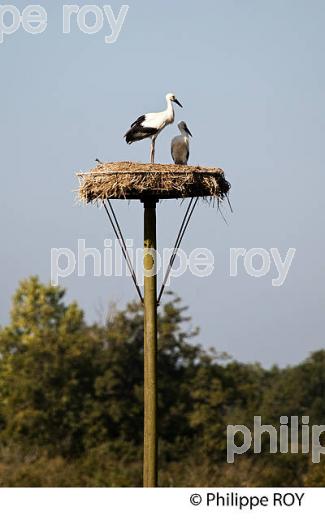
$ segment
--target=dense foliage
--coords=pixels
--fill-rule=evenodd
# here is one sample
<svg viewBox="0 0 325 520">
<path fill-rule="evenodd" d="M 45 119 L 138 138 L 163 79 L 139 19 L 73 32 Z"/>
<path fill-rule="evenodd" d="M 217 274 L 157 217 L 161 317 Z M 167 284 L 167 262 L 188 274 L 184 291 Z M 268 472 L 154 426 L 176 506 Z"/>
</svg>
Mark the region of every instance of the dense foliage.
<svg viewBox="0 0 325 520">
<path fill-rule="evenodd" d="M 22 282 L 14 296 L 10 324 L 0 331 L 0 486 L 140 486 L 142 478 L 143 351 L 142 307 L 131 303 L 123 312 L 115 311 L 104 324 L 87 325 L 78 304 L 64 304 L 64 290 L 41 284 L 36 277 Z M 325 351 L 315 352 L 302 364 L 284 369 L 274 368 L 267 370 L 258 365 L 242 364 L 229 359 L 223 354 L 195 343 L 196 332 L 178 298 L 172 298 L 161 310 L 159 320 L 159 418 L 160 486 L 270 486 L 325 485 L 325 463 L 312 464 L 309 454 L 269 454 L 267 435 L 263 441 L 262 453 L 254 455 L 251 451 L 235 458 L 234 464 L 226 463 L 226 433 L 228 424 L 252 425 L 254 416 L 261 415 L 264 424 L 274 424 L 278 429 L 280 416 L 310 416 L 310 424 L 325 423 Z"/>
</svg>

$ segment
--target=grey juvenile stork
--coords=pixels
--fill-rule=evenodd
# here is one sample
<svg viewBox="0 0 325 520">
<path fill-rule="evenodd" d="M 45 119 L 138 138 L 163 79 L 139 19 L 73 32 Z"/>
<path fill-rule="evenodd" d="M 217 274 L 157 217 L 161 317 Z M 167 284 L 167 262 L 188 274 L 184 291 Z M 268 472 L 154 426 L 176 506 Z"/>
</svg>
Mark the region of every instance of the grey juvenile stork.
<svg viewBox="0 0 325 520">
<path fill-rule="evenodd" d="M 154 113 L 149 113 L 139 117 L 131 126 L 131 127 L 124 136 L 128 144 L 148 138 L 151 138 L 150 162 L 154 164 L 155 150 L 155 142 L 160 132 L 168 125 L 174 123 L 174 112 L 173 103 L 175 103 L 181 107 L 182 107 L 181 103 L 179 102 L 174 94 L 170 93 L 166 95 L 167 107 L 165 111 Z"/>
<path fill-rule="evenodd" d="M 189 136 L 193 137 L 185 122 L 181 121 L 178 125 L 181 134 L 173 138 L 171 144 L 171 151 L 172 157 L 175 163 L 176 164 L 187 165 L 189 157 L 190 146 L 189 145 Z"/>
</svg>

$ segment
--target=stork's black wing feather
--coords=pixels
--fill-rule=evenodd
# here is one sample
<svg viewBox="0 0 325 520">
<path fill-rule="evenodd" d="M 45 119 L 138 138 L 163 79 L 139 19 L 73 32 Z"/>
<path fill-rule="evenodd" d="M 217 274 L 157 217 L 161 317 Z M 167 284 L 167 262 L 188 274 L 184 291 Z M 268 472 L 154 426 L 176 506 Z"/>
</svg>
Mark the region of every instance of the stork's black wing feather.
<svg viewBox="0 0 325 520">
<path fill-rule="evenodd" d="M 132 128 L 125 134 L 126 143 L 131 144 L 136 141 L 139 141 L 143 139 L 148 138 L 155 135 L 157 133 L 157 129 L 156 128 L 144 127 L 140 126 L 136 126 Z"/>
<path fill-rule="evenodd" d="M 132 123 L 131 128 L 133 128 L 135 126 L 140 125 L 145 121 L 145 117 L 147 116 L 143 115 L 139 117 L 136 121 Z"/>
<path fill-rule="evenodd" d="M 157 133 L 157 128 L 149 127 L 144 127 L 142 123 L 145 121 L 146 116 L 144 115 L 136 120 L 131 126 L 127 133 L 124 136 L 128 144 L 153 136 Z"/>
</svg>

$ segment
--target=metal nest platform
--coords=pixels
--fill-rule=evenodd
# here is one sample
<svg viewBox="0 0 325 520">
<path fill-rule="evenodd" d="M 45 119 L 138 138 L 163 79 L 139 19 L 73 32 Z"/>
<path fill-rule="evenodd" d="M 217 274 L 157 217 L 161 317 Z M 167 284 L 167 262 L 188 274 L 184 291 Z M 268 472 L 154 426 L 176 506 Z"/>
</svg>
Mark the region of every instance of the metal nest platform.
<svg viewBox="0 0 325 520">
<path fill-rule="evenodd" d="M 80 184 L 78 192 L 79 200 L 86 203 L 92 203 L 100 200 L 115 199 L 135 199 L 144 200 L 149 198 L 164 199 L 199 197 L 222 200 L 226 197 L 230 189 L 230 185 L 226 179 L 222 169 L 197 166 L 186 166 L 170 164 L 145 164 L 130 162 L 114 162 L 101 164 L 88 172 L 77 174 Z"/>
</svg>

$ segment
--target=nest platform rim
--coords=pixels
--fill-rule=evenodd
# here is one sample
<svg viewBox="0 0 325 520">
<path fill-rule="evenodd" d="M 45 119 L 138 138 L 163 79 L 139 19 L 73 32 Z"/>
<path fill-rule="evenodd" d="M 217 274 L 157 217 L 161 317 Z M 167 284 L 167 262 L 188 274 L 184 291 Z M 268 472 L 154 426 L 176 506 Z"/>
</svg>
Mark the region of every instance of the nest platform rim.
<svg viewBox="0 0 325 520">
<path fill-rule="evenodd" d="M 227 195 L 230 189 L 230 183 L 225 179 L 224 172 L 221 168 L 198 166 L 189 166 L 169 164 L 154 164 L 131 162 L 113 162 L 100 164 L 96 167 L 86 172 L 80 172 L 76 174 L 79 181 L 78 198 L 80 202 L 93 203 L 103 200 L 114 199 L 128 200 L 167 199 L 182 199 L 192 197 L 201 197 L 205 199 L 214 199 L 223 200 Z"/>
</svg>

